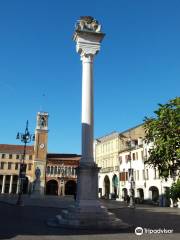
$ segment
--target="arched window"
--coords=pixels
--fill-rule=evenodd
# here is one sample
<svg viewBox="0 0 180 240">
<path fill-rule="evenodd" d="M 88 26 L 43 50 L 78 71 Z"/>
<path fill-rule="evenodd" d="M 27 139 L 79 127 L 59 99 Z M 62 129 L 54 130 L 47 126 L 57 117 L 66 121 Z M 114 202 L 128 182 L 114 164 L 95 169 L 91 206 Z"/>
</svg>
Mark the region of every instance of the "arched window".
<svg viewBox="0 0 180 240">
<path fill-rule="evenodd" d="M 51 174 L 53 174 L 53 170 L 54 170 L 52 165 L 51 168 Z"/>
<path fill-rule="evenodd" d="M 71 167 L 68 167 L 68 176 L 71 176 Z"/>
<path fill-rule="evenodd" d="M 65 167 L 64 174 L 66 177 L 67 175 L 67 167 Z"/>
<path fill-rule="evenodd" d="M 50 174 L 50 166 L 47 166 L 47 174 Z"/>
<path fill-rule="evenodd" d="M 54 173 L 55 174 L 57 174 L 57 166 L 55 166 Z"/>
</svg>

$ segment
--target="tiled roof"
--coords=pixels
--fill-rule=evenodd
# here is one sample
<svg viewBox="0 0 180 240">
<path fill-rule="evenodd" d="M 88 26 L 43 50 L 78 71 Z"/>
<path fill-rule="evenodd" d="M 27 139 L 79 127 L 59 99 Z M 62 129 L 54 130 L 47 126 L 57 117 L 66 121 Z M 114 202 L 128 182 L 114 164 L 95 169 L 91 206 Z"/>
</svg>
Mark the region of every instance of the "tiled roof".
<svg viewBox="0 0 180 240">
<path fill-rule="evenodd" d="M 52 160 L 54 159 L 59 160 L 75 160 L 79 161 L 81 157 L 81 155 L 73 154 L 64 154 L 52 153 L 48 153 L 47 155 L 47 159 Z"/>
<path fill-rule="evenodd" d="M 9 153 L 14 154 L 12 153 L 17 154 L 22 154 L 24 149 L 24 145 L 16 145 L 4 144 L 0 144 L 0 153 Z M 31 154 L 33 154 L 34 150 L 34 146 L 26 146 L 26 153 Z"/>
</svg>

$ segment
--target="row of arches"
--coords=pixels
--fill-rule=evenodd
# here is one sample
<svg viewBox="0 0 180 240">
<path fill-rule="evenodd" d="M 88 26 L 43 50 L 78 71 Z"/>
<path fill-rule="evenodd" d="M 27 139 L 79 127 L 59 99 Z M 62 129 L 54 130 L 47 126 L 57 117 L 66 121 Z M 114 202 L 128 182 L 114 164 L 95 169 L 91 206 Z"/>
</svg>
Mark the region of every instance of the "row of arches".
<svg viewBox="0 0 180 240">
<path fill-rule="evenodd" d="M 49 180 L 46 184 L 46 194 L 49 195 L 58 195 L 59 187 L 58 181 L 57 181 L 53 179 L 54 180 Z M 65 195 L 74 195 L 76 192 L 76 182 L 74 180 L 70 180 L 66 182 L 65 185 Z"/>
<path fill-rule="evenodd" d="M 106 199 L 108 199 L 110 194 L 110 180 L 108 176 L 106 175 L 104 179 L 104 183 L 105 195 L 104 195 Z M 118 194 L 118 178 L 116 174 L 115 173 L 112 179 L 112 184 L 113 190 L 112 188 L 114 195 L 115 199 L 116 198 Z"/>
<path fill-rule="evenodd" d="M 119 194 L 122 200 L 126 200 L 129 194 L 128 190 L 127 188 L 123 188 L 118 192 L 119 187 L 118 186 L 118 178 L 116 174 L 114 174 L 112 178 L 112 181 L 110 181 L 110 179 L 108 175 L 105 176 L 103 182 L 103 191 L 104 195 L 103 196 L 107 199 L 112 198 L 112 194 L 114 195 L 113 198 L 117 198 Z M 137 188 L 134 192 L 134 188 L 133 191 L 133 196 L 141 201 L 143 201 L 145 198 L 151 200 L 152 202 L 156 202 L 159 201 L 160 194 L 159 191 L 158 187 L 154 186 L 150 186 L 148 190 L 148 192 L 146 192 L 146 197 L 143 188 Z"/>
<path fill-rule="evenodd" d="M 159 189 L 157 187 L 153 186 L 152 186 L 150 187 L 149 188 L 149 194 L 148 199 L 152 200 L 153 202 L 157 202 L 159 199 Z M 140 198 L 138 199 L 143 200 L 144 200 L 144 190 L 142 188 L 138 188 L 137 191 L 137 193 L 135 197 L 135 193 L 134 188 L 132 192 L 134 197 Z M 127 188 L 123 188 L 122 191 L 122 199 L 125 200 L 126 200 L 128 195 L 128 191 Z"/>
</svg>

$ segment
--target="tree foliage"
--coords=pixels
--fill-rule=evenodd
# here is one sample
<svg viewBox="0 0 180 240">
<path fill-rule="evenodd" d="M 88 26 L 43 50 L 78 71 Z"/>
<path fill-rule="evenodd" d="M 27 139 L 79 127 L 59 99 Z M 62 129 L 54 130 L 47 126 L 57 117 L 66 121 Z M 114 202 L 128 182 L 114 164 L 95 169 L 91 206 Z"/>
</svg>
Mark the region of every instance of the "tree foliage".
<svg viewBox="0 0 180 240">
<path fill-rule="evenodd" d="M 159 108 L 154 112 L 156 116 L 152 118 L 145 117 L 144 123 L 145 133 L 145 142 L 149 143 L 153 142 L 153 147 L 149 151 L 150 156 L 145 162 L 158 168 L 161 176 L 167 177 L 169 173 L 173 173 L 180 168 L 180 97 L 176 97 L 165 104 L 159 104 Z"/>
<path fill-rule="evenodd" d="M 170 195 L 169 196 L 175 201 L 179 200 L 177 199 L 180 198 L 180 179 L 178 179 L 176 183 L 173 183 L 170 189 Z"/>
</svg>

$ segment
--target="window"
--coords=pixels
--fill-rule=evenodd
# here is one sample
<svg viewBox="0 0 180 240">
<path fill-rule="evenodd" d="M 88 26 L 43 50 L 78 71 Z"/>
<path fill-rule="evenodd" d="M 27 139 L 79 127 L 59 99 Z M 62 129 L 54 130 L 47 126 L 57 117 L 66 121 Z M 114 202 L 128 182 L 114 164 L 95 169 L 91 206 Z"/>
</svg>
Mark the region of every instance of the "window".
<svg viewBox="0 0 180 240">
<path fill-rule="evenodd" d="M 122 171 L 124 172 L 120 172 L 120 177 L 119 175 L 120 181 L 122 181 L 124 182 L 128 180 L 128 172 Z"/>
<path fill-rule="evenodd" d="M 134 152 L 132 157 L 134 161 L 136 158 L 135 159 L 135 154 Z"/>
<path fill-rule="evenodd" d="M 149 177 L 149 173 L 147 168 L 146 170 L 146 178 L 148 181 Z"/>
<path fill-rule="evenodd" d="M 131 156 L 129 155 L 125 155 L 126 163 L 130 160 Z"/>
<path fill-rule="evenodd" d="M 145 181 L 145 170 L 142 170 L 143 181 L 144 179 Z"/>
<path fill-rule="evenodd" d="M 50 166 L 47 166 L 47 174 L 50 174 Z"/>
<path fill-rule="evenodd" d="M 119 164 L 122 164 L 122 156 L 119 156 Z"/>
<path fill-rule="evenodd" d="M 32 160 L 32 155 L 29 155 L 29 160 Z"/>
<path fill-rule="evenodd" d="M 15 170 L 18 170 L 19 164 L 17 163 L 15 163 Z"/>
<path fill-rule="evenodd" d="M 51 166 L 51 172 L 49 173 L 53 174 L 53 166 Z"/>
<path fill-rule="evenodd" d="M 19 159 L 19 155 L 16 155 L 16 159 Z"/>
<path fill-rule="evenodd" d="M 9 159 L 12 159 L 12 154 L 9 154 Z"/>
<path fill-rule="evenodd" d="M 8 162 L 8 170 L 10 170 L 12 166 L 12 163 L 10 162 Z"/>
<path fill-rule="evenodd" d="M 138 152 L 136 152 L 136 160 L 138 160 Z"/>
<path fill-rule="evenodd" d="M 141 159 L 144 160 L 144 158 L 143 149 L 141 152 Z"/>
<path fill-rule="evenodd" d="M 157 171 L 155 167 L 154 172 L 154 179 L 157 179 Z"/>
<path fill-rule="evenodd" d="M 57 172 L 57 166 L 55 166 L 54 173 L 55 174 L 57 174 L 58 170 Z"/>
<path fill-rule="evenodd" d="M 28 171 L 31 171 L 32 167 L 32 164 L 28 164 Z"/>
<path fill-rule="evenodd" d="M 6 158 L 5 157 L 5 154 L 2 154 L 2 159 Z"/>
<path fill-rule="evenodd" d="M 137 170 L 137 180 L 139 180 L 139 170 Z"/>
<path fill-rule="evenodd" d="M 4 169 L 4 162 L 1 162 L 0 165 L 0 169 Z"/>
</svg>

